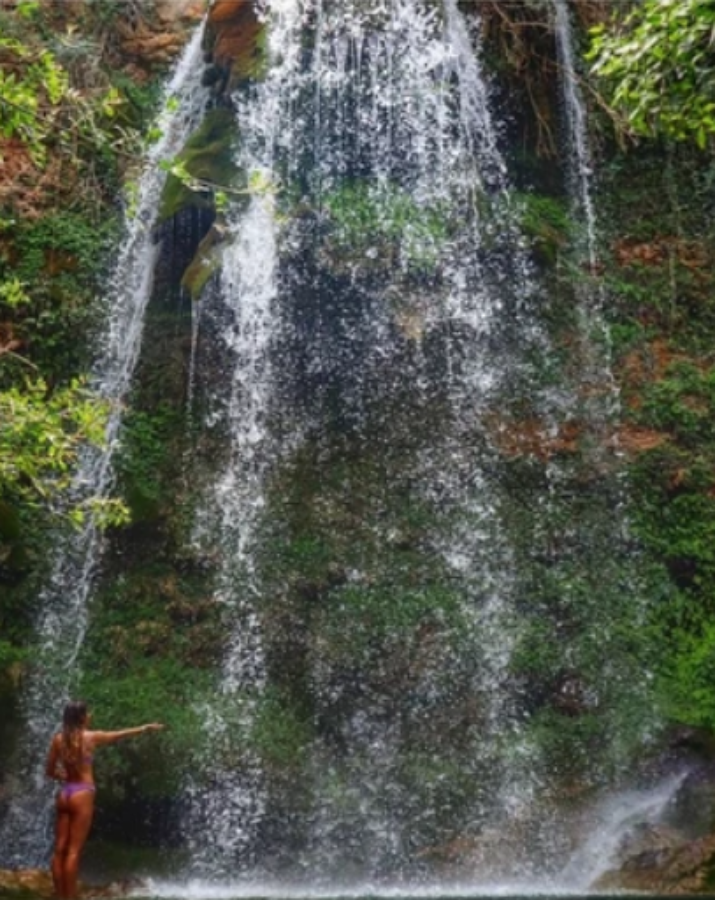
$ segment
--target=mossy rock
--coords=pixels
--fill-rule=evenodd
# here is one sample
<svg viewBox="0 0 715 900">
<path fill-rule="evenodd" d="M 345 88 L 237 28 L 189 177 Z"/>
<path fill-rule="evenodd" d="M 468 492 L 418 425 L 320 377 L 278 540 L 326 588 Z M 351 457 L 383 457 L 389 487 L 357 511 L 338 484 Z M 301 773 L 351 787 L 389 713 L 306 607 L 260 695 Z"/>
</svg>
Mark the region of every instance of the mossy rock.
<svg viewBox="0 0 715 900">
<path fill-rule="evenodd" d="M 554 263 L 560 250 L 568 243 L 571 235 L 572 227 L 565 204 L 561 199 L 541 194 L 531 193 L 521 193 L 519 197 L 521 208 L 520 220 L 522 229 L 530 241 L 532 248 L 539 258 L 546 263 Z"/>
<path fill-rule="evenodd" d="M 213 274 L 220 268 L 221 258 L 221 247 L 224 237 L 221 227 L 215 224 L 200 243 L 192 261 L 185 271 L 181 281 L 182 288 L 190 294 L 192 301 L 198 301 L 207 283 Z"/>
<path fill-rule="evenodd" d="M 224 108 L 208 111 L 201 126 L 191 136 L 176 160 L 191 177 L 214 186 L 218 189 L 229 188 L 237 183 L 239 172 L 234 160 L 234 152 L 238 137 L 235 119 L 232 113 Z M 213 190 L 194 190 L 175 175 L 169 174 L 160 200 L 158 222 L 165 222 L 184 209 L 193 207 L 199 209 L 215 209 Z"/>
</svg>

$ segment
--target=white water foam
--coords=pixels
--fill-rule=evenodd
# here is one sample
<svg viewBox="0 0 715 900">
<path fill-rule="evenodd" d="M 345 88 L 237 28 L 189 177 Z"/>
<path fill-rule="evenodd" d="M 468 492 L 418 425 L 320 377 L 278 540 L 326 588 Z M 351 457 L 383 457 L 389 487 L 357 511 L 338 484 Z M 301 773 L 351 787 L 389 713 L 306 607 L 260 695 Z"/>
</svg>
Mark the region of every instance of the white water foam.
<svg viewBox="0 0 715 900">
<path fill-rule="evenodd" d="M 687 772 L 682 772 L 649 789 L 618 792 L 602 799 L 592 811 L 587 814 L 584 829 L 589 836 L 577 850 L 559 875 L 559 883 L 577 892 L 587 891 L 598 882 L 599 878 L 618 865 L 618 851 L 623 841 L 635 827 L 643 824 L 657 825 L 687 776 Z"/>
</svg>

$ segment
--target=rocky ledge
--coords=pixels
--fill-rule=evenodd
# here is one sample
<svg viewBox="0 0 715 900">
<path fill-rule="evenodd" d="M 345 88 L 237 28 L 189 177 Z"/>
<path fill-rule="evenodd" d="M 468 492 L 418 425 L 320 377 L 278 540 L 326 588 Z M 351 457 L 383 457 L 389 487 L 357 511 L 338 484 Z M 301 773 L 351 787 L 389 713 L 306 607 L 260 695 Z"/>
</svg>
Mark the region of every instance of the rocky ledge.
<svg viewBox="0 0 715 900">
<path fill-rule="evenodd" d="M 622 853 L 619 867 L 603 875 L 593 887 L 597 890 L 607 892 L 616 890 L 652 894 L 664 896 L 677 895 L 712 894 L 715 883 L 715 835 L 687 842 L 681 841 L 678 835 L 665 828 L 642 826 L 638 835 L 634 834 L 631 847 Z"/>
<path fill-rule="evenodd" d="M 51 898 L 54 894 L 52 880 L 50 874 L 47 870 L 30 870 L 0 870 L 0 893 L 20 898 L 29 897 Z M 80 893 L 82 898 L 93 898 L 110 900 L 141 892 L 143 884 L 140 880 L 124 880 L 104 885 L 80 885 Z"/>
</svg>

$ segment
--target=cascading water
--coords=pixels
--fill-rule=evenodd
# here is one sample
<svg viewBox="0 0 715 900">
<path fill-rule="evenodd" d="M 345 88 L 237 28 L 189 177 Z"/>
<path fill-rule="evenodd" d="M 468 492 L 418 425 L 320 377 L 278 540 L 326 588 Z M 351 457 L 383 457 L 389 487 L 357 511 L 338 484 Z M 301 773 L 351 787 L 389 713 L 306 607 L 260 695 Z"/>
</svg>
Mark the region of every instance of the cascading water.
<svg viewBox="0 0 715 900">
<path fill-rule="evenodd" d="M 275 338 L 276 253 L 275 218 L 271 194 L 252 197 L 247 211 L 231 224 L 236 237 L 224 255 L 222 281 L 206 314 L 222 336 L 232 365 L 228 400 L 224 408 L 225 426 L 230 437 L 226 473 L 217 486 L 212 511 L 220 519 L 214 526 L 223 556 L 215 597 L 222 605 L 230 636 L 226 647 L 218 698 L 203 710 L 208 738 L 204 750 L 210 769 L 210 784 L 196 780 L 187 789 L 192 827 L 187 836 L 197 868 L 217 874 L 225 861 L 249 855 L 263 810 L 261 766 L 252 754 L 236 751 L 230 726 L 251 729 L 255 704 L 266 682 L 259 621 L 252 602 L 260 587 L 253 560 L 255 531 L 264 503 L 264 476 L 271 457 L 266 423 L 271 401 L 271 345 Z M 256 176 L 253 159 L 242 160 L 252 176 Z"/>
<path fill-rule="evenodd" d="M 535 576 L 514 573 L 520 561 L 509 513 L 511 469 L 499 455 L 514 416 L 526 405 L 544 403 L 538 368 L 551 349 L 538 317 L 540 288 L 523 245 L 474 35 L 454 0 L 435 5 L 409 0 L 331 4 L 313 0 L 273 0 L 260 5 L 269 28 L 268 70 L 263 80 L 233 96 L 242 147 L 237 160 L 255 189 L 248 209 L 231 222 L 233 247 L 224 254 L 220 308 L 237 310 L 226 328 L 233 361 L 231 399 L 225 414 L 231 446 L 215 510 L 222 560 L 217 593 L 231 625 L 221 687 L 205 707 L 207 759 L 191 782 L 187 836 L 200 874 L 253 873 L 263 858 L 270 872 L 329 882 L 426 877 L 427 861 L 458 836 L 471 840 L 484 877 L 552 869 L 540 796 L 551 764 L 528 734 L 530 691 L 513 663 L 545 615 L 536 609 L 524 618 Z M 273 756 L 287 740 L 297 741 L 292 784 L 278 777 Z M 346 519 L 353 522 L 351 545 L 324 551 Z M 575 650 L 566 646 L 559 668 L 568 673 Z M 298 518 L 315 540 L 294 538 Z M 521 513 L 538 531 L 542 511 Z M 589 688 L 578 687 L 585 707 Z"/>
<path fill-rule="evenodd" d="M 572 202 L 577 214 L 576 218 L 583 233 L 581 241 L 582 253 L 591 270 L 595 269 L 597 261 L 596 244 L 596 217 L 591 186 L 593 167 L 588 138 L 587 115 L 579 87 L 579 78 L 575 62 L 570 12 L 566 0 L 553 0 L 555 13 L 555 32 L 558 58 L 561 69 L 560 79 L 567 129 L 567 137 L 570 157 L 567 171 Z"/>
<path fill-rule="evenodd" d="M 201 85 L 202 26 L 195 31 L 165 89 L 163 110 L 156 125 L 162 135 L 150 149 L 107 292 L 107 321 L 92 379 L 93 391 L 111 405 L 102 449 L 85 451 L 74 479 L 73 498 L 76 502 L 107 498 L 113 483 L 112 459 L 119 438 L 123 400 L 128 393 L 141 345 L 144 312 L 152 289 L 154 269 L 158 249 L 153 232 L 161 190 L 167 175 L 158 167 L 161 160 L 175 156 L 202 115 L 207 93 Z M 43 758 L 63 704 L 68 698 L 77 679 L 77 659 L 87 628 L 89 598 L 102 552 L 101 534 L 91 508 L 80 531 L 71 534 L 59 547 L 50 577 L 38 604 L 38 656 L 24 701 L 27 731 L 23 746 L 24 763 L 17 766 L 17 797 L 0 828 L 0 859 L 6 865 L 39 864 L 47 855 L 50 800 L 44 774 L 36 761 Z"/>
<path fill-rule="evenodd" d="M 588 455 L 605 476 L 602 494 L 610 498 L 610 508 L 617 512 L 615 530 L 596 527 L 583 534 L 606 548 L 610 543 L 613 556 L 630 553 L 632 543 L 627 516 L 627 492 L 615 461 L 619 453 L 618 442 L 613 430 L 618 415 L 619 397 L 611 369 L 610 340 L 604 314 L 606 292 L 599 270 L 598 220 L 594 200 L 594 165 L 589 141 L 588 115 L 580 87 L 570 10 L 566 0 L 553 0 L 555 34 L 567 153 L 566 182 L 572 222 L 571 264 L 577 266 L 583 274 L 575 281 L 580 341 L 578 377 L 583 385 L 577 392 L 584 416 L 593 435 Z M 576 830 L 585 837 L 558 876 L 558 883 L 573 890 L 587 890 L 612 866 L 617 866 L 616 852 L 632 827 L 657 824 L 664 810 L 674 797 L 685 776 L 681 774 L 637 791 L 627 781 L 621 792 L 611 794 L 586 809 Z M 648 590 L 639 582 L 638 565 L 632 565 L 630 576 L 623 578 L 630 600 L 631 622 L 642 628 L 645 610 L 643 599 Z M 633 700 L 646 708 L 649 674 L 645 668 L 633 684 Z M 613 737 L 613 759 L 623 762 L 627 757 Z M 553 489 L 556 494 L 560 490 L 559 475 L 555 472 Z M 651 726 L 643 723 L 639 726 L 644 739 Z"/>
<path fill-rule="evenodd" d="M 579 891 L 587 890 L 612 868 L 618 868 L 618 853 L 624 841 L 632 836 L 634 828 L 661 823 L 685 778 L 683 772 L 670 777 L 654 788 L 624 791 L 616 795 L 603 798 L 588 814 L 589 821 L 586 826 L 588 837 L 569 861 L 560 878 L 561 883 L 568 889 Z"/>
<path fill-rule="evenodd" d="M 579 74 L 576 67 L 570 12 L 566 0 L 554 0 L 557 57 L 560 65 L 560 84 L 564 111 L 568 165 L 566 169 L 574 236 L 574 262 L 583 269 L 584 275 L 579 288 L 579 310 L 581 318 L 582 348 L 582 379 L 592 383 L 591 418 L 596 419 L 595 407 L 599 402 L 603 407 L 602 415 L 609 417 L 608 404 L 616 401 L 616 393 L 610 369 L 609 340 L 603 317 L 604 289 L 598 275 L 598 250 L 597 219 L 593 196 L 593 160 L 588 138 L 587 113 L 579 85 Z"/>
</svg>

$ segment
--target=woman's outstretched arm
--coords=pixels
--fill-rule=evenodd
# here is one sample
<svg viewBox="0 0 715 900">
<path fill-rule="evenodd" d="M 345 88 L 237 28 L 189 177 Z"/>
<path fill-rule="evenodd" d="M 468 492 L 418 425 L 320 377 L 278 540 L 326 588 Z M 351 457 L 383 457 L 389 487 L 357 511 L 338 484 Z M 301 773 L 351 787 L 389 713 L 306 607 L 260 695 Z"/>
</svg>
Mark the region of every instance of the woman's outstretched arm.
<svg viewBox="0 0 715 900">
<path fill-rule="evenodd" d="M 124 739 L 138 736 L 147 733 L 162 730 L 166 727 L 159 723 L 150 723 L 138 727 L 115 731 L 95 731 L 87 732 L 87 736 L 94 746 L 100 746 L 113 743 Z"/>
</svg>

